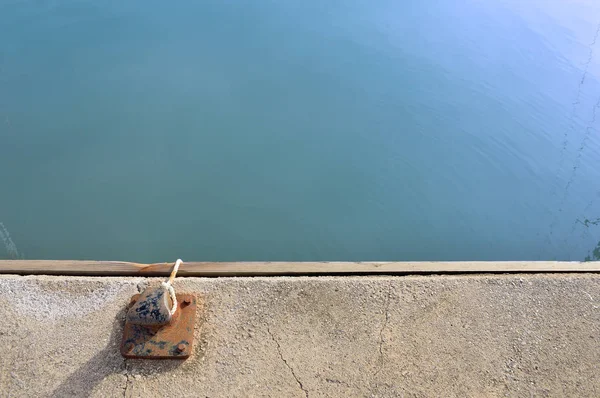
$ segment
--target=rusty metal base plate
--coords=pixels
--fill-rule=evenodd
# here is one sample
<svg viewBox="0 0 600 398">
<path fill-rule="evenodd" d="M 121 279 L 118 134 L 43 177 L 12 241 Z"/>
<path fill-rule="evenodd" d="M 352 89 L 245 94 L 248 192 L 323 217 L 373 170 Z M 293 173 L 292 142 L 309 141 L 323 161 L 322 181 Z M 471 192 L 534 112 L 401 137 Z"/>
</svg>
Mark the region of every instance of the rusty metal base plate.
<svg viewBox="0 0 600 398">
<path fill-rule="evenodd" d="M 133 324 L 126 321 L 121 347 L 121 354 L 126 358 L 149 359 L 185 359 L 189 357 L 193 348 L 194 328 L 197 304 L 196 299 L 193 295 L 177 294 L 178 308 L 170 323 L 163 326 L 149 326 Z M 136 302 L 140 295 L 134 295 L 131 301 L 131 305 Z"/>
</svg>

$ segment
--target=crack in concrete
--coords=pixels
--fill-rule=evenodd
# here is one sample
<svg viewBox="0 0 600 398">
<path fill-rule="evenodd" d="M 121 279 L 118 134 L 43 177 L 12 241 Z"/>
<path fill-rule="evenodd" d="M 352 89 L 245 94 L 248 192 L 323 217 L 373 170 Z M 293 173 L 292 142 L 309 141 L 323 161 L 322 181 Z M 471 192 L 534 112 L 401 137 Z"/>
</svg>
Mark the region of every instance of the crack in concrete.
<svg viewBox="0 0 600 398">
<path fill-rule="evenodd" d="M 123 389 L 123 397 L 126 398 L 127 398 L 127 393 L 130 379 L 129 378 L 129 374 L 127 368 L 127 362 L 125 358 L 124 357 L 124 362 L 125 374 L 124 374 L 126 378 L 125 385 Z"/>
<path fill-rule="evenodd" d="M 293 368 L 289 365 L 287 361 L 284 357 L 282 353 L 280 344 L 271 331 L 269 327 L 267 327 L 267 330 L 272 340 L 275 342 L 279 356 L 291 373 L 297 383 L 299 387 L 304 393 L 306 397 L 306 398 L 310 397 L 309 396 L 308 390 L 305 389 L 302 382 L 300 381 L 295 372 Z"/>
<path fill-rule="evenodd" d="M 349 387 L 349 384 L 343 381 L 335 379 L 326 378 L 325 381 L 328 383 L 338 384 L 343 385 Z"/>
<path fill-rule="evenodd" d="M 384 362 L 384 356 L 383 349 L 384 339 L 383 334 L 388 325 L 389 317 L 389 308 L 391 296 L 391 279 L 388 285 L 388 287 L 385 308 L 385 317 L 384 322 L 380 330 L 379 337 L 379 364 L 378 368 L 374 374 L 375 377 L 382 370 Z"/>
</svg>

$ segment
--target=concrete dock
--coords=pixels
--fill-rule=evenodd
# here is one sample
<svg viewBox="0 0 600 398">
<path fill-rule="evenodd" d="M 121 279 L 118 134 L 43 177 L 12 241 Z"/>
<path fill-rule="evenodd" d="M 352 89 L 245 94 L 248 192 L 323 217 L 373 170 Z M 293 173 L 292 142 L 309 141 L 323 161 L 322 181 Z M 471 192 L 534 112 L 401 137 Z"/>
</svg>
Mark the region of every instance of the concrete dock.
<svg viewBox="0 0 600 398">
<path fill-rule="evenodd" d="M 124 359 L 119 352 L 125 310 L 131 296 L 149 285 L 158 284 L 165 278 L 0 275 L 0 396 L 5 397 L 181 397 L 493 397 L 600 396 L 600 275 L 593 273 L 493 274 L 469 275 L 177 278 L 174 285 L 178 293 L 195 293 L 201 302 L 195 329 L 196 346 L 192 357 L 185 361 Z"/>
</svg>

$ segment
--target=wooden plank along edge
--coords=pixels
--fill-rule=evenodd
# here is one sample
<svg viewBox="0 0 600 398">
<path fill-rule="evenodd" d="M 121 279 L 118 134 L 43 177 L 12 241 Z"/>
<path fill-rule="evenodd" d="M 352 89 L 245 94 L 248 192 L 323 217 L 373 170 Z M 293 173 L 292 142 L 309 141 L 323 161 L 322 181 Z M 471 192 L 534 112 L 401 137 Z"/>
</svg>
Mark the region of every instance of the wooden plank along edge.
<svg viewBox="0 0 600 398">
<path fill-rule="evenodd" d="M 179 270 L 178 276 L 288 276 L 346 274 L 352 275 L 403 274 L 489 273 L 588 272 L 600 272 L 600 261 L 592 262 L 521 261 L 511 262 L 495 262 L 490 262 L 184 262 Z M 141 264 L 129 262 L 107 261 L 32 260 L 0 260 L 0 274 L 34 275 L 38 274 L 53 275 L 108 276 L 168 276 L 174 263 Z"/>
</svg>

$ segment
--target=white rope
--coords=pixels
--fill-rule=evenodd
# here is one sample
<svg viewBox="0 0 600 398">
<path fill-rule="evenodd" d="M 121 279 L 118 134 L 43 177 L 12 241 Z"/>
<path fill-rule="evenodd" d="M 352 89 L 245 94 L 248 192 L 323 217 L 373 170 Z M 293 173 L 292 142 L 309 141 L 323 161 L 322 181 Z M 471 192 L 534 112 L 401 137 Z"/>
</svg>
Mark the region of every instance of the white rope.
<svg viewBox="0 0 600 398">
<path fill-rule="evenodd" d="M 177 300 L 174 289 L 172 285 L 180 265 L 182 264 L 182 260 L 178 258 L 175 263 L 174 267 L 167 282 L 162 282 L 162 286 L 164 286 L 169 292 L 170 297 L 172 301 L 172 307 L 170 311 L 171 316 L 173 316 L 177 309 Z"/>
</svg>

